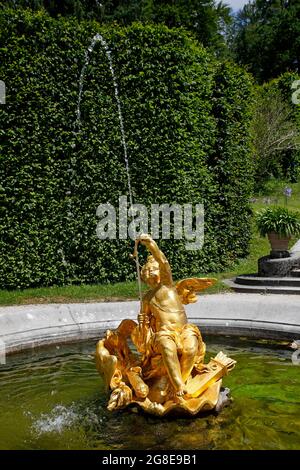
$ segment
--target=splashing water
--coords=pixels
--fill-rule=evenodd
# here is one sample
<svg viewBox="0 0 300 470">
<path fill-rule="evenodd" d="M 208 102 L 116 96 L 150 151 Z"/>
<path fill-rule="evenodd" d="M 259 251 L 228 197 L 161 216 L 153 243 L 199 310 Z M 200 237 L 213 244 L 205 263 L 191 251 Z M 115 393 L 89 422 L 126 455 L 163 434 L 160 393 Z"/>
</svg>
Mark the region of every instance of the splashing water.
<svg viewBox="0 0 300 470">
<path fill-rule="evenodd" d="M 50 413 L 42 413 L 38 419 L 33 422 L 31 429 L 38 436 L 47 433 L 51 433 L 62 434 L 67 429 L 69 429 L 75 426 L 77 427 L 83 424 L 89 427 L 102 424 L 102 418 L 98 416 L 94 411 L 85 407 L 84 412 L 75 403 L 68 406 L 61 405 L 59 404 L 54 407 Z"/>
<path fill-rule="evenodd" d="M 114 88 L 114 93 L 117 105 L 120 128 L 122 145 L 123 147 L 125 164 L 127 176 L 127 182 L 129 194 L 131 216 L 134 216 L 133 207 L 133 195 L 131 183 L 128 154 L 124 128 L 124 124 L 118 86 L 112 60 L 111 53 L 107 43 L 101 34 L 98 33 L 93 37 L 90 45 L 85 52 L 85 60 L 81 71 L 79 83 L 79 92 L 76 116 L 76 124 L 80 130 L 81 116 L 80 108 L 82 97 L 85 73 L 90 59 L 90 55 L 93 51 L 96 44 L 100 42 L 106 54 Z M 142 292 L 140 271 L 139 264 L 138 253 L 135 258 L 137 273 L 137 278 L 139 294 L 141 306 L 142 306 Z"/>
<path fill-rule="evenodd" d="M 129 193 L 130 205 L 132 209 L 133 203 L 133 196 L 130 175 L 128 154 L 126 141 L 124 127 L 124 123 L 122 113 L 121 104 L 119 96 L 119 91 L 111 55 L 108 45 L 103 36 L 98 33 L 93 37 L 90 45 L 85 52 L 85 59 L 83 67 L 80 75 L 79 86 L 79 92 L 77 108 L 76 115 L 76 123 L 80 129 L 81 119 L 81 114 L 80 107 L 82 98 L 84 81 L 87 66 L 88 66 L 90 58 L 90 54 L 92 53 L 97 42 L 100 42 L 105 52 L 108 59 L 109 66 L 114 88 L 114 92 L 118 110 L 118 114 L 121 134 L 121 138 L 124 154 L 125 165 L 127 174 L 127 180 Z"/>
<path fill-rule="evenodd" d="M 78 419 L 76 412 L 71 408 L 68 409 L 67 407 L 61 405 L 57 405 L 50 414 L 43 413 L 38 420 L 34 423 L 32 427 L 35 432 L 39 435 L 50 432 L 61 433 L 64 429 L 72 426 Z"/>
</svg>

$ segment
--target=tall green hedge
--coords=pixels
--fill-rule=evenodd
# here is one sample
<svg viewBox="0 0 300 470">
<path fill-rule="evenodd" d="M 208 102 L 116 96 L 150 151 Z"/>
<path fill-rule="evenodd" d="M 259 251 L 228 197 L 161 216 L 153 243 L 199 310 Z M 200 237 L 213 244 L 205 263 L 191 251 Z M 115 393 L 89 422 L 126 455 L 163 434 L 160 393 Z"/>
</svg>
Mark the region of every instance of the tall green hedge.
<svg viewBox="0 0 300 470">
<path fill-rule="evenodd" d="M 7 88 L 6 104 L 0 107 L 1 131 L 0 163 L 1 187 L 0 286 L 10 288 L 88 282 L 108 282 L 134 278 L 134 268 L 127 254 L 132 248 L 132 241 L 100 241 L 96 235 L 96 209 L 99 204 L 107 202 L 117 205 L 119 196 L 128 194 L 123 152 L 115 97 L 107 58 L 100 44 L 96 45 L 87 67 L 81 108 L 82 120 L 80 130 L 75 126 L 79 76 L 84 62 L 84 53 L 94 34 L 100 31 L 109 43 L 119 86 L 135 201 L 149 205 L 153 203 L 205 203 L 205 244 L 203 250 L 192 252 L 186 250 L 184 241 L 161 241 L 161 245 L 170 259 L 175 277 L 221 269 L 230 261 L 246 253 L 250 235 L 248 200 L 251 190 L 252 175 L 250 138 L 248 129 L 251 116 L 252 83 L 248 75 L 233 64 L 219 64 L 183 30 L 169 30 L 164 26 L 101 27 L 95 22 L 77 22 L 73 19 L 54 19 L 41 12 L 36 13 L 5 10 L 0 13 L 0 79 L 5 81 Z"/>
</svg>

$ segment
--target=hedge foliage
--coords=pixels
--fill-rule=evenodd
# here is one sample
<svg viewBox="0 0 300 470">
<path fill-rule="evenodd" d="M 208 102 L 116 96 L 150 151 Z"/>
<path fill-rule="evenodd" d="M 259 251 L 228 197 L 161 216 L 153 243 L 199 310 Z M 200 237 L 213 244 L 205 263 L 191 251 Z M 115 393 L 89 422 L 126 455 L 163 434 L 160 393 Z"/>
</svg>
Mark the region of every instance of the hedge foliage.
<svg viewBox="0 0 300 470">
<path fill-rule="evenodd" d="M 145 203 L 149 208 L 151 203 L 205 203 L 205 245 L 201 251 L 188 252 L 182 240 L 160 242 L 171 262 L 175 278 L 221 269 L 238 256 L 246 255 L 250 232 L 248 200 L 252 182 L 251 143 L 249 133 L 249 123 L 251 119 L 252 81 L 246 73 L 231 63 L 219 64 L 183 30 L 169 30 L 164 26 L 101 27 L 94 21 L 78 23 L 75 19 L 51 18 L 45 13 L 20 12 L 4 10 L 0 14 L 0 77 L 7 85 L 6 105 L 0 107 L 1 131 L 0 163 L 1 193 L 0 285 L 3 289 L 94 282 L 110 282 L 135 278 L 135 269 L 128 255 L 134 243 L 129 240 L 99 240 L 96 235 L 96 209 L 99 204 L 109 202 L 117 206 L 119 196 L 128 194 L 127 183 L 116 102 L 107 58 L 100 44 L 96 45 L 87 68 L 81 109 L 82 119 L 80 130 L 75 126 L 79 79 L 84 60 L 84 53 L 95 33 L 100 32 L 109 44 L 119 85 L 135 202 Z"/>
<path fill-rule="evenodd" d="M 45 9 L 52 17 L 63 16 L 68 17 L 73 16 L 80 20 L 93 19 L 102 24 L 115 23 L 126 26 L 138 21 L 144 23 L 164 24 L 170 28 L 183 27 L 187 30 L 192 32 L 197 39 L 206 47 L 212 47 L 217 54 L 228 53 L 225 40 L 227 26 L 231 24 L 230 7 L 223 4 L 216 4 L 215 0 L 100 0 L 57 0 L 6 0 L 0 3 L 0 10 L 5 8 L 22 9 L 28 8 L 35 11 Z"/>
</svg>

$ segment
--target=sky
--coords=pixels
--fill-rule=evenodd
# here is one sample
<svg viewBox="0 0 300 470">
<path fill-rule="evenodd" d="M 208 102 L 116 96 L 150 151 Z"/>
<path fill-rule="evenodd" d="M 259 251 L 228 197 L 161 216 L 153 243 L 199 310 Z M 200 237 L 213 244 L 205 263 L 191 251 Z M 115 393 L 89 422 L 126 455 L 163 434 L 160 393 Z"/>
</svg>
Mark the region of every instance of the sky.
<svg viewBox="0 0 300 470">
<path fill-rule="evenodd" d="M 230 6 L 232 9 L 236 11 L 243 7 L 247 2 L 248 4 L 248 0 L 225 0 L 222 2 Z"/>
</svg>

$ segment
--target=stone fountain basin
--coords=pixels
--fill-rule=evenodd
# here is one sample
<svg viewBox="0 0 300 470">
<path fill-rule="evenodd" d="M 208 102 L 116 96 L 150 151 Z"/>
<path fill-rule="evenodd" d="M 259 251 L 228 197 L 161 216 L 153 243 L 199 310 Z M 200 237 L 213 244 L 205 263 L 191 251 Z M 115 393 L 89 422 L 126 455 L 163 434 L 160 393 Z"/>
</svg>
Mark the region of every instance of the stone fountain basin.
<svg viewBox="0 0 300 470">
<path fill-rule="evenodd" d="M 136 320 L 140 302 L 134 301 L 125 302 L 56 304 L 0 307 L 0 345 L 3 350 L 3 344 L 7 354 L 44 345 L 65 343 L 92 338 L 99 338 L 103 330 L 116 328 L 123 319 L 127 318 Z M 201 295 L 197 303 L 186 306 L 187 313 L 189 322 L 197 324 L 203 334 L 242 336 L 267 339 L 282 340 L 292 340 L 300 337 L 300 308 L 299 296 L 295 295 L 288 296 L 275 294 L 262 295 L 258 294 L 229 294 Z"/>
</svg>

